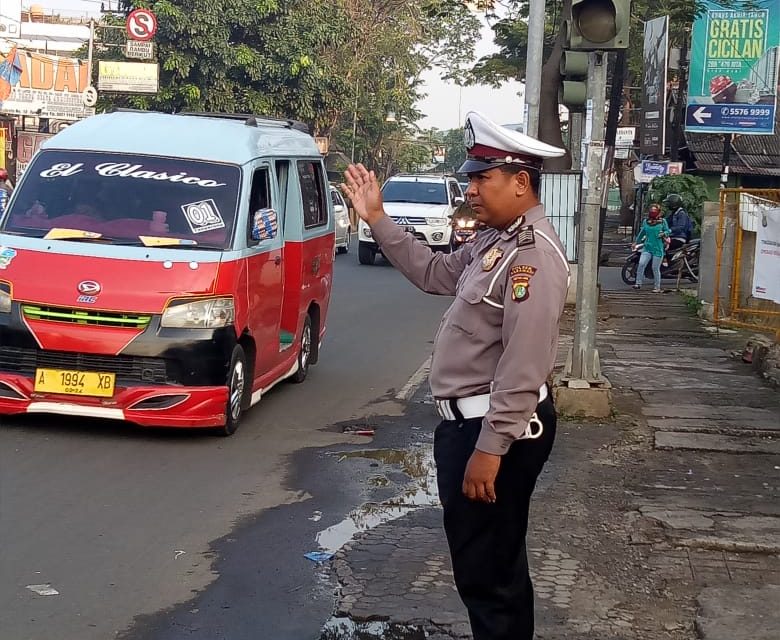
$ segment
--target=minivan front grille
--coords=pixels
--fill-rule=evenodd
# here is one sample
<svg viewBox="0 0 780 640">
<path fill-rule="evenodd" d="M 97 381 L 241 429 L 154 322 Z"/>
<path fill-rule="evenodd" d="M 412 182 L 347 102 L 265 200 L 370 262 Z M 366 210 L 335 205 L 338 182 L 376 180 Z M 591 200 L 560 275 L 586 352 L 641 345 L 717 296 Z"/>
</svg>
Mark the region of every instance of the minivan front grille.
<svg viewBox="0 0 780 640">
<path fill-rule="evenodd" d="M 115 373 L 119 384 L 165 384 L 169 382 L 165 359 L 159 358 L 117 355 L 118 356 L 70 352 L 46 351 L 35 348 L 22 348 L 4 345 L 0 347 L 0 370 L 33 377 L 37 368 Z"/>
<path fill-rule="evenodd" d="M 33 320 L 42 320 L 84 325 L 145 329 L 150 323 L 152 316 L 147 314 L 138 314 L 119 312 L 112 312 L 75 308 L 59 307 L 23 304 L 22 309 L 25 318 Z"/>
</svg>

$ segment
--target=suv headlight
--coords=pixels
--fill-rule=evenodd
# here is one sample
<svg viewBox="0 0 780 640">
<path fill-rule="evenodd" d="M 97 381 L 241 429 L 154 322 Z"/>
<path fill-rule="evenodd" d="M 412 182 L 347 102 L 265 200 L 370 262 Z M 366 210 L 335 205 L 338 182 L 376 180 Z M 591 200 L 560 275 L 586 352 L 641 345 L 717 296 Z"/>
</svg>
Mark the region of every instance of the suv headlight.
<svg viewBox="0 0 780 640">
<path fill-rule="evenodd" d="M 431 226 L 443 226 L 448 224 L 448 219 L 446 218 L 434 217 L 426 218 L 426 223 Z"/>
<path fill-rule="evenodd" d="M 217 328 L 226 326 L 232 323 L 235 317 L 234 306 L 234 301 L 232 297 L 225 297 L 189 301 L 183 300 L 174 301 L 164 310 L 161 321 L 161 326 L 169 328 Z"/>
<path fill-rule="evenodd" d="M 12 308 L 12 301 L 10 284 L 4 282 L 0 284 L 0 313 L 10 313 Z"/>
</svg>

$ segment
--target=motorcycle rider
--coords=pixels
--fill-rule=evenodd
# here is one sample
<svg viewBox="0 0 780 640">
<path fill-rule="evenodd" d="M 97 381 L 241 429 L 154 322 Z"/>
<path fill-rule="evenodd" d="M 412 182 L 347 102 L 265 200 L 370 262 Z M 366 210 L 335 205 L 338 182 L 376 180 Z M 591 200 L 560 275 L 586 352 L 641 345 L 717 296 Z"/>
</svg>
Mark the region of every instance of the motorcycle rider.
<svg viewBox="0 0 780 640">
<path fill-rule="evenodd" d="M 670 229 L 666 221 L 662 216 L 661 207 L 657 204 L 650 204 L 648 211 L 648 217 L 643 223 L 632 247 L 632 251 L 636 250 L 638 243 L 644 242 L 636 273 L 636 282 L 633 286 L 634 289 L 640 289 L 643 283 L 645 271 L 648 264 L 652 259 L 652 264 L 654 279 L 654 293 L 661 293 L 661 263 L 665 253 L 666 246 L 670 233 Z"/>
<path fill-rule="evenodd" d="M 693 224 L 689 215 L 683 207 L 683 202 L 682 198 L 679 194 L 671 193 L 663 200 L 663 204 L 668 208 L 670 214 L 667 218 L 667 222 L 670 228 L 670 234 L 671 242 L 669 248 L 670 251 L 674 251 L 691 240 L 693 229 Z"/>
</svg>

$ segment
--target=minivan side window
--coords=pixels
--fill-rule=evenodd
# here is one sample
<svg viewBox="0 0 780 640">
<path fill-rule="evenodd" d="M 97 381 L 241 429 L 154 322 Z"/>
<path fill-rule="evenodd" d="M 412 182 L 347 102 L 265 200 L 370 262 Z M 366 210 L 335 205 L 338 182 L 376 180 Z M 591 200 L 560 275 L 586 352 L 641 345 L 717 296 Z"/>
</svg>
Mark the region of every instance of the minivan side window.
<svg viewBox="0 0 780 640">
<path fill-rule="evenodd" d="M 272 207 L 270 192 L 270 178 L 268 168 L 262 168 L 255 171 L 253 175 L 251 190 L 250 194 L 249 223 L 247 230 L 247 238 L 249 246 L 257 245 L 258 241 L 252 239 L 252 229 L 255 212 L 263 209 Z"/>
<path fill-rule="evenodd" d="M 309 229 L 327 224 L 328 208 L 326 202 L 326 195 L 319 163 L 314 161 L 298 161 L 298 171 L 300 180 L 304 221 L 304 228 Z"/>
</svg>

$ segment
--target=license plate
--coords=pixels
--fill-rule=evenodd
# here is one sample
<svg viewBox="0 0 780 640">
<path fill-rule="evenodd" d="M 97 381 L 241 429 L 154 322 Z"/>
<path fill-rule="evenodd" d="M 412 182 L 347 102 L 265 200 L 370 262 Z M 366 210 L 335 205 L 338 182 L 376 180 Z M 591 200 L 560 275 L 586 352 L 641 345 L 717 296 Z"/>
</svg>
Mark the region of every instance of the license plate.
<svg viewBox="0 0 780 640">
<path fill-rule="evenodd" d="M 115 373 L 87 372 L 72 370 L 37 369 L 36 373 L 34 391 L 41 392 L 86 396 L 109 397 L 113 396 L 115 383 Z"/>
</svg>

